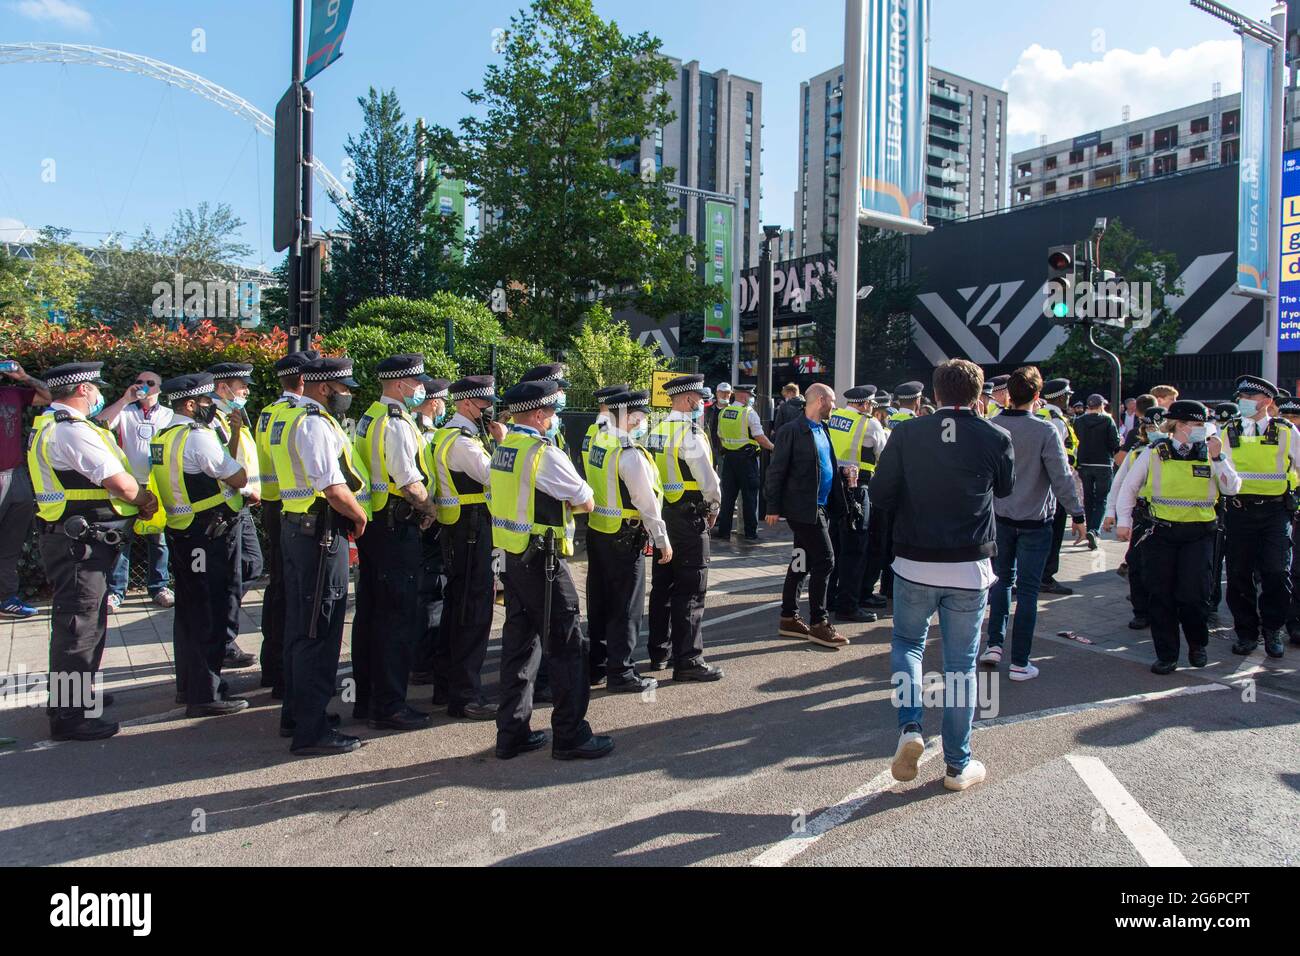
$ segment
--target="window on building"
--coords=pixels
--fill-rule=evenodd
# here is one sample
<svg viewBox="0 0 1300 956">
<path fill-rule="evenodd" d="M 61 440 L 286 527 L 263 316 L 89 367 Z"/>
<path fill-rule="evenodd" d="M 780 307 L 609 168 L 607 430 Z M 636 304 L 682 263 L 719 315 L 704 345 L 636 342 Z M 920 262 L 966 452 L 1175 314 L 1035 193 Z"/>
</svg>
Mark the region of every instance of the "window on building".
<svg viewBox="0 0 1300 956">
<path fill-rule="evenodd" d="M 1191 149 L 1189 159 L 1191 163 L 1198 163 L 1207 161 L 1208 157 L 1208 146 L 1198 146 Z"/>
<path fill-rule="evenodd" d="M 1153 167 L 1153 175 L 1160 176 L 1170 174 L 1176 172 L 1178 168 L 1177 157 L 1176 153 L 1165 156 L 1157 157 L 1154 162 Z"/>
<path fill-rule="evenodd" d="M 1025 177 L 1032 175 L 1032 162 L 1027 162 L 1019 165 L 1017 171 L 1018 176 Z"/>
<path fill-rule="evenodd" d="M 1082 163 L 1084 160 L 1084 150 L 1080 149 L 1075 150 L 1071 150 L 1068 156 L 1068 163 L 1071 165 L 1076 165 Z"/>
<path fill-rule="evenodd" d="M 1140 149 L 1144 146 L 1144 134 L 1140 133 L 1128 136 L 1128 146 L 1129 150 Z"/>
<path fill-rule="evenodd" d="M 1144 160 L 1129 162 L 1128 173 L 1130 179 L 1142 179 L 1146 174 L 1146 161 Z"/>
<path fill-rule="evenodd" d="M 1053 180 L 1045 183 L 1044 190 L 1045 195 L 1054 195 L 1057 191 L 1057 182 Z"/>
<path fill-rule="evenodd" d="M 1239 140 L 1230 140 L 1222 144 L 1221 153 L 1221 161 L 1224 165 L 1239 162 Z"/>
<path fill-rule="evenodd" d="M 1084 183 L 1084 178 L 1082 174 L 1069 177 L 1068 184 L 1068 189 L 1079 189 L 1083 187 Z"/>
<path fill-rule="evenodd" d="M 1158 151 L 1176 148 L 1178 144 L 1178 126 L 1172 126 L 1154 131 L 1154 148 Z"/>
<path fill-rule="evenodd" d="M 1113 155 L 1113 142 L 1105 142 L 1098 145 L 1096 151 L 1096 155 L 1099 157 L 1108 157 Z"/>
<path fill-rule="evenodd" d="M 1193 119 L 1190 124 L 1190 133 L 1193 135 L 1208 133 L 1210 128 L 1210 121 L 1209 116 Z"/>
<path fill-rule="evenodd" d="M 1046 158 L 1044 165 L 1044 170 L 1057 170 L 1058 160 L 1056 156 L 1051 156 Z"/>
<path fill-rule="evenodd" d="M 1225 112 L 1222 117 L 1222 133 L 1225 135 L 1235 135 L 1239 133 L 1240 127 L 1240 109 Z"/>
<path fill-rule="evenodd" d="M 1032 193 L 1030 187 L 1023 187 L 1017 190 L 1016 199 L 1017 202 L 1027 202 L 1031 199 Z"/>
</svg>

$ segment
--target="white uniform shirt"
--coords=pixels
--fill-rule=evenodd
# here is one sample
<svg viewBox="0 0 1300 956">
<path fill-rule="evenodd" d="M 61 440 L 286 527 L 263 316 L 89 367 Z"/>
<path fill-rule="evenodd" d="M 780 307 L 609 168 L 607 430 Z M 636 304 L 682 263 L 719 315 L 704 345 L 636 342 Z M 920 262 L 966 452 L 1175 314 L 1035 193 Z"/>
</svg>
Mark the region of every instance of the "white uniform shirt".
<svg viewBox="0 0 1300 956">
<path fill-rule="evenodd" d="M 147 481 L 150 470 L 150 443 L 152 438 L 173 422 L 173 413 L 171 409 L 158 403 L 146 411 L 138 402 L 132 402 L 121 409 L 117 416 L 105 424 L 115 433 L 119 445 L 127 456 L 133 476 L 139 481 Z"/>
<path fill-rule="evenodd" d="M 62 410 L 80 421 L 49 425 L 53 432 L 45 443 L 46 453 L 50 467 L 55 470 L 76 472 L 100 487 L 105 480 L 125 471 L 119 459 L 85 419 L 82 413 L 62 403 L 52 402 L 49 407 L 49 414 Z"/>
<path fill-rule="evenodd" d="M 202 474 L 218 480 L 228 479 L 244 467 L 237 459 L 229 455 L 228 450 L 222 446 L 216 432 L 210 427 L 201 427 L 191 430 L 182 455 L 182 469 L 184 473 L 193 475 Z M 173 416 L 172 424 L 187 427 L 195 421 L 189 417 L 178 413 Z"/>
<path fill-rule="evenodd" d="M 667 421 L 683 421 L 696 426 L 683 439 L 680 446 L 679 458 L 688 465 L 705 501 L 720 508 L 721 496 L 720 480 L 713 467 L 710 453 L 708 436 L 685 412 L 673 411 L 668 417 Z M 751 412 L 757 421 L 757 414 Z"/>
<path fill-rule="evenodd" d="M 1118 527 L 1132 528 L 1132 513 L 1149 473 L 1152 454 L 1149 449 L 1139 457 L 1131 456 L 1134 460 L 1118 496 L 1116 507 Z M 1221 462 L 1210 461 L 1212 476 L 1215 480 L 1222 495 L 1236 495 L 1241 489 L 1241 480 L 1234 467 L 1225 441 Z M 1176 450 L 1183 451 L 1188 447 L 1174 440 Z"/>
<path fill-rule="evenodd" d="M 619 456 L 619 477 L 626 486 L 632 504 L 640 514 L 640 520 L 656 545 L 662 549 L 669 544 L 666 526 L 661 517 L 661 506 L 654 493 L 655 466 L 646 456 L 633 450 Z M 611 422 L 608 426 L 608 434 L 622 445 L 631 441 L 627 433 Z"/>
<path fill-rule="evenodd" d="M 384 437 L 385 449 L 385 467 L 395 486 L 390 489 L 390 493 L 397 493 L 398 489 L 414 484 L 424 484 L 424 478 L 418 466 L 418 458 L 421 442 L 418 431 L 402 418 L 386 415 L 377 425 L 386 429 Z M 404 407 L 401 401 L 383 395 L 379 401 L 387 406 Z"/>
<path fill-rule="evenodd" d="M 759 415 L 752 407 L 748 407 L 746 411 L 745 420 L 746 422 L 748 435 L 753 438 L 764 436 L 765 434 Z"/>
<path fill-rule="evenodd" d="M 578 473 L 565 452 L 551 444 L 543 449 L 541 462 L 537 471 L 537 489 L 557 500 L 574 505 L 581 504 L 594 499 L 594 492 Z M 514 425 L 511 430 L 541 437 L 539 432 L 526 426 Z"/>
<path fill-rule="evenodd" d="M 463 430 L 468 429 L 477 434 L 480 427 L 458 412 L 448 421 L 447 426 L 462 429 L 462 433 L 455 438 L 447 456 L 448 464 L 451 470 L 462 473 L 486 487 L 490 484 L 490 471 L 491 459 L 481 441 L 464 434 Z"/>
<path fill-rule="evenodd" d="M 1117 518 L 1117 506 L 1119 494 L 1130 471 L 1136 459 L 1140 457 L 1148 451 L 1149 447 L 1145 445 L 1139 445 L 1131 449 L 1125 456 L 1116 473 L 1111 486 L 1106 503 L 1104 517 L 1109 518 Z"/>
<path fill-rule="evenodd" d="M 888 440 L 888 432 L 873 416 L 865 416 L 869 418 L 867 425 L 863 432 L 862 448 L 875 448 L 877 463 Z"/>
<path fill-rule="evenodd" d="M 321 492 L 334 485 L 347 484 L 347 480 L 340 467 L 339 460 L 344 451 L 343 444 L 347 437 L 325 419 L 329 414 L 320 403 L 304 395 L 300 397 L 300 406 L 314 405 L 322 410 L 320 415 L 304 415 L 294 433 L 295 449 L 304 469 L 307 478 L 314 490 Z"/>
</svg>

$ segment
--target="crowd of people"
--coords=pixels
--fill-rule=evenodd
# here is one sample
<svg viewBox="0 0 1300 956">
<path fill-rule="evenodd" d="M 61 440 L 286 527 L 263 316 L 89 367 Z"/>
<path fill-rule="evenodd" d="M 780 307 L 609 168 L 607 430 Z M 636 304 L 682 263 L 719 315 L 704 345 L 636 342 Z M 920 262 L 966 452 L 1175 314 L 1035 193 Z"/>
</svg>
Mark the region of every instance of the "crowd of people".
<svg viewBox="0 0 1300 956">
<path fill-rule="evenodd" d="M 222 674 L 257 661 L 238 647 L 240 603 L 265 569 L 260 680 L 282 704 L 279 728 L 295 755 L 347 753 L 361 745 L 331 712 L 349 596 L 349 539 L 358 551 L 352 643 L 352 718 L 387 732 L 428 727 L 432 714 L 408 701 L 411 686 L 433 686 L 431 704 L 456 719 L 496 722 L 496 755 L 505 760 L 548 744 L 557 759 L 598 759 L 615 745 L 586 722 L 591 687 L 645 694 L 668 669 L 675 682 L 717 682 L 724 672 L 706 661 L 701 629 L 712 540 L 729 538 L 738 505 L 743 542 L 784 519 L 794 538 L 776 633 L 837 650 L 850 642 L 835 624 L 869 623 L 893 610 L 892 661 L 900 734 L 893 775 L 911 780 L 922 749 L 921 658 L 931 619 L 938 614 L 947 676 L 973 682 L 976 666 L 1000 668 L 1010 630 L 1009 680 L 1022 683 L 1040 675 L 1031 658 L 1039 594 L 1071 594 L 1056 578 L 1067 518 L 1077 543 L 1095 549 L 1103 531 L 1129 543 L 1125 563 L 1136 628 L 1151 628 L 1158 675 L 1175 671 L 1185 639 L 1189 665 L 1202 668 L 1224 564 L 1238 653 L 1282 657 L 1284 635 L 1300 644 L 1300 590 L 1291 579 L 1300 404 L 1266 380 L 1242 375 L 1233 402 L 1209 408 L 1161 385 L 1112 416 L 1100 394 L 1075 404 L 1068 379 L 1045 380 L 1033 366 L 987 380 L 975 364 L 955 359 L 936 368 L 929 402 L 923 382 L 854 387 L 838 398 L 829 386 L 787 387 L 770 428 L 754 408 L 754 389 L 682 374 L 665 385 L 671 410 L 652 424 L 649 393 L 618 383 L 598 390 L 599 415 L 583 438 L 576 468 L 560 424 L 567 384 L 563 365 L 539 365 L 499 397 L 493 377 L 430 378 L 421 355 L 394 355 L 375 366 L 381 397 L 352 420 L 352 360 L 297 351 L 276 362 L 279 397 L 259 411 L 247 408 L 253 366 L 229 362 L 166 379 L 143 369 L 115 403 L 106 405 L 99 361 L 63 365 L 34 378 L 10 361 L 0 399 L 6 435 L 24 405 L 41 405 L 21 461 L 6 442 L 0 486 L 0 613 L 21 617 L 37 613 L 20 598 L 15 563 L 34 511 L 52 596 L 50 674 L 96 674 L 111 612 L 122 602 L 131 535 L 145 535 L 150 600 L 173 609 L 176 694 L 188 718 L 220 717 L 247 709 Z M 962 790 L 985 777 L 968 746 L 975 694 L 944 709 L 945 785 Z M 55 740 L 99 740 L 119 731 L 83 701 L 51 695 L 48 715 Z M 497 701 L 486 700 L 481 681 L 499 579 L 505 607 Z M 569 565 L 579 513 L 587 514 L 586 627 Z M 551 736 L 531 725 L 536 702 L 552 703 Z M 649 639 L 637 658 L 648 576 Z"/>
</svg>

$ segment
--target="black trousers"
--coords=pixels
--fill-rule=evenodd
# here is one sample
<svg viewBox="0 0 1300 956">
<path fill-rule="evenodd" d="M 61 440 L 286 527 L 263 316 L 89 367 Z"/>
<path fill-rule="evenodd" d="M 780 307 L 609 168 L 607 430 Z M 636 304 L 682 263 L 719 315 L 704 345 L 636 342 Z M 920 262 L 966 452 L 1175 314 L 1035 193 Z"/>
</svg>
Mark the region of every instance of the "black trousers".
<svg viewBox="0 0 1300 956">
<path fill-rule="evenodd" d="M 239 545 L 238 559 L 239 571 L 239 595 L 240 603 L 236 604 L 234 614 L 228 624 L 226 645 L 228 650 L 236 650 L 236 640 L 240 631 L 239 608 L 243 597 L 263 574 L 264 563 L 262 551 L 255 524 L 249 507 L 244 507 L 239 514 L 237 534 Z"/>
<path fill-rule="evenodd" d="M 262 504 L 262 525 L 266 536 L 265 565 L 269 573 L 269 580 L 263 595 L 261 626 L 263 641 L 260 653 L 260 664 L 263 675 L 276 688 L 283 688 L 284 625 L 285 605 L 284 583 L 280 547 L 281 525 L 281 503 L 277 501 L 267 501 Z"/>
<path fill-rule="evenodd" d="M 1208 645 L 1207 600 L 1211 584 L 1215 533 L 1213 525 L 1197 524 L 1160 526 L 1141 544 L 1145 578 L 1150 590 L 1149 615 L 1154 648 L 1159 661 L 1177 662 L 1180 650 L 1180 629 L 1190 649 L 1204 648 Z"/>
<path fill-rule="evenodd" d="M 99 542 L 78 543 L 72 541 L 60 530 L 55 532 L 45 531 L 40 536 L 42 563 L 53 590 L 49 660 L 51 691 L 48 710 L 53 730 L 84 720 L 90 702 L 91 682 L 101 663 L 107 631 L 107 577 L 118 558 L 119 550 Z"/>
<path fill-rule="evenodd" d="M 281 546 L 286 598 L 284 674 L 285 694 L 280 723 L 294 728 L 292 747 L 312 746 L 328 733 L 327 707 L 336 690 L 337 671 L 345 620 L 349 575 L 349 549 L 346 535 L 338 531 L 324 538 L 328 546 L 322 549 L 320 532 L 309 534 L 302 527 L 300 516 L 285 514 L 281 523 Z M 324 573 L 320 604 L 313 605 L 317 568 L 323 561 Z M 308 637 L 313 616 L 318 620 L 315 639 Z M 332 511 L 322 515 L 322 523 L 331 522 Z M 371 532 L 368 526 L 362 540 Z"/>
<path fill-rule="evenodd" d="M 644 537 L 639 535 L 630 541 L 618 536 L 589 530 L 586 537 L 589 560 L 587 587 L 588 635 L 590 641 L 589 676 L 593 683 L 606 676 L 610 681 L 629 680 L 635 676 L 633 661 L 641 625 L 645 600 L 645 568 L 643 544 Z"/>
<path fill-rule="evenodd" d="M 723 455 L 721 474 L 721 510 L 716 526 L 719 536 L 727 536 L 732 532 L 733 514 L 738 495 L 741 500 L 741 515 L 744 534 L 751 538 L 757 535 L 759 503 L 760 465 L 757 454 L 750 452 L 728 452 Z"/>
<path fill-rule="evenodd" d="M 1222 497 L 1216 507 L 1219 517 L 1219 522 L 1215 539 L 1214 564 L 1212 587 L 1209 603 L 1209 610 L 1215 614 L 1223 598 L 1223 587 L 1225 572 L 1226 550 L 1226 535 L 1223 524 L 1223 513 L 1224 501 Z"/>
<path fill-rule="evenodd" d="M 420 579 L 420 603 L 424 611 L 424 629 L 418 638 L 413 652 L 411 669 L 413 673 L 431 674 L 434 669 L 435 650 L 441 643 L 441 623 L 446 579 L 441 538 L 443 527 L 436 524 L 421 533 L 422 572 Z"/>
<path fill-rule="evenodd" d="M 1064 537 L 1067 513 L 1063 506 L 1058 502 L 1053 524 L 1053 530 L 1052 541 L 1044 571 L 1043 582 L 1054 579 L 1060 568 L 1060 552 Z"/>
<path fill-rule="evenodd" d="M 1227 600 L 1238 638 L 1249 641 L 1258 640 L 1262 630 L 1271 631 L 1285 627 L 1291 600 L 1291 565 L 1292 561 L 1291 516 L 1281 501 L 1257 506 L 1236 507 L 1230 502 L 1226 505 L 1224 514 L 1227 575 Z"/>
<path fill-rule="evenodd" d="M 510 748 L 523 740 L 531 730 L 534 684 L 542 656 L 546 655 L 554 703 L 552 713 L 553 746 L 564 749 L 582 745 L 593 735 L 585 718 L 590 696 L 587 659 L 588 644 L 579 622 L 578 597 L 566 561 L 559 560 L 555 581 L 546 582 L 544 559 L 539 555 L 530 566 L 524 566 L 520 555 L 507 554 L 502 579 L 505 591 L 506 613 L 503 629 L 500 674 L 500 702 L 497 715 L 497 745 Z M 549 586 L 552 596 L 550 621 L 543 620 L 545 592 Z"/>
<path fill-rule="evenodd" d="M 1296 520 L 1300 515 L 1293 516 L 1291 525 L 1292 561 L 1290 574 L 1292 587 L 1291 598 L 1287 619 L 1287 627 L 1289 634 L 1293 637 L 1300 635 L 1300 562 L 1295 559 L 1296 548 L 1300 545 L 1300 521 Z"/>
<path fill-rule="evenodd" d="M 810 577 L 809 590 L 810 624 L 815 625 L 827 621 L 826 600 L 830 574 L 836 565 L 825 508 L 819 508 L 817 522 L 811 523 L 786 520 L 794 535 L 794 548 L 785 579 L 782 600 L 782 616 L 791 617 L 797 615 L 799 594 L 805 577 Z"/>
<path fill-rule="evenodd" d="M 893 558 L 892 539 L 893 515 L 883 508 L 872 508 L 869 517 L 867 552 L 864 562 L 863 580 L 860 597 L 864 599 L 872 594 L 879 580 L 881 596 L 892 596 L 892 586 L 893 576 L 891 567 Z"/>
<path fill-rule="evenodd" d="M 1083 488 L 1086 522 L 1086 530 L 1098 533 L 1104 516 L 1106 502 L 1113 479 L 1113 468 L 1109 466 L 1082 466 L 1078 470 Z"/>
<path fill-rule="evenodd" d="M 682 664 L 703 656 L 702 620 L 707 589 L 710 552 L 706 519 L 693 514 L 687 499 L 683 498 L 676 504 L 664 502 L 663 515 L 673 553 L 673 560 L 667 565 L 658 564 L 661 553 L 657 547 L 654 551 L 649 606 L 648 653 L 652 663 L 671 659 L 675 664 Z"/>
<path fill-rule="evenodd" d="M 221 673 L 227 645 L 230 619 L 238 616 L 241 583 L 240 566 L 241 521 L 222 506 L 195 517 L 189 529 L 165 531 L 176 600 L 173 621 L 173 640 L 178 686 L 189 705 L 210 703 L 225 696 Z M 218 521 L 229 522 L 224 532 L 213 538 L 209 529 Z"/>
<path fill-rule="evenodd" d="M 355 611 L 351 632 L 353 675 L 356 682 L 355 713 L 377 719 L 390 716 L 405 707 L 413 651 L 425 624 L 419 593 L 423 557 L 420 528 L 414 522 L 389 522 L 388 516 L 381 511 L 357 541 L 359 561 Z"/>
<path fill-rule="evenodd" d="M 834 566 L 830 574 L 827 596 L 827 605 L 832 611 L 847 612 L 856 610 L 863 595 L 861 590 L 869 542 L 869 527 L 870 509 L 866 487 L 860 485 L 858 489 L 851 490 L 861 503 L 868 521 L 860 530 L 854 530 L 846 516 L 837 512 L 828 515 L 834 554 Z"/>
<path fill-rule="evenodd" d="M 436 693 L 445 691 L 451 708 L 482 701 L 481 674 L 493 621 L 494 595 L 493 552 L 489 513 L 484 505 L 462 507 L 462 518 L 454 525 L 444 527 L 440 536 L 447 576 L 440 626 L 433 667 Z"/>
<path fill-rule="evenodd" d="M 1135 616 L 1148 617 L 1150 604 L 1149 589 L 1145 568 L 1145 541 L 1141 541 L 1151 527 L 1150 522 L 1141 520 L 1134 517 L 1129 545 L 1125 559 L 1128 569 L 1128 581 L 1130 598 Z"/>
</svg>

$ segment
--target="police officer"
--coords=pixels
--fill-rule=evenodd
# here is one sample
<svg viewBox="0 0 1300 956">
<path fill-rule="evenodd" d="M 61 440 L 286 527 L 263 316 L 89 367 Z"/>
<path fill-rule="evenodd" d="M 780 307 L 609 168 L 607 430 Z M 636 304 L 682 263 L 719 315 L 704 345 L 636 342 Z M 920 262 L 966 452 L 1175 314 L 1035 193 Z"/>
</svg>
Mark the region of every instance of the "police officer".
<svg viewBox="0 0 1300 956">
<path fill-rule="evenodd" d="M 1283 635 L 1291 600 L 1291 521 L 1296 509 L 1292 472 L 1300 465 L 1300 436 L 1287 420 L 1269 416 L 1270 405 L 1278 396 L 1277 386 L 1265 379 L 1243 374 L 1236 383 L 1236 401 L 1241 417 L 1224 428 L 1228 455 L 1241 478 L 1241 488 L 1224 508 L 1225 548 L 1227 571 L 1227 601 L 1237 637 L 1232 653 L 1245 656 L 1255 650 L 1262 634 L 1268 657 L 1281 658 L 1284 654 Z"/>
<path fill-rule="evenodd" d="M 871 400 L 877 390 L 874 385 L 852 387 L 844 393 L 846 408 L 833 411 L 827 424 L 835 457 L 844 477 L 842 502 L 836 500 L 833 492 L 830 524 L 835 552 L 835 565 L 831 575 L 827 602 L 839 622 L 872 622 L 878 619 L 876 613 L 860 606 L 869 537 L 870 511 L 867 488 L 879 454 L 886 444 L 885 431 L 871 414 Z"/>
<path fill-rule="evenodd" d="M 993 418 L 1000 414 L 1007 406 L 1009 401 L 1008 386 L 1010 375 L 1004 374 L 993 377 L 986 385 L 992 386 L 989 390 L 989 400 L 985 413 L 987 418 Z"/>
<path fill-rule="evenodd" d="M 367 719 L 370 728 L 405 731 L 427 727 L 431 716 L 408 706 L 406 696 L 413 651 L 426 626 L 420 602 L 420 578 L 423 562 L 421 531 L 431 526 L 436 516 L 422 467 L 422 438 L 411 412 L 425 401 L 427 388 L 423 354 L 400 354 L 380 361 L 375 372 L 383 393 L 358 420 L 353 457 L 362 463 L 370 478 L 372 520 L 367 535 L 358 541 L 359 566 L 351 650 L 356 689 L 353 718 Z"/>
<path fill-rule="evenodd" d="M 1073 469 L 1076 465 L 1078 443 L 1076 434 L 1066 415 L 1072 390 L 1070 380 L 1063 378 L 1045 381 L 1042 392 L 1043 405 L 1035 414 L 1053 423 L 1061 433 L 1069 466 Z M 1056 513 L 1054 517 L 1052 542 L 1043 574 L 1041 593 L 1068 595 L 1074 593 L 1072 589 L 1056 581 L 1060 563 L 1060 551 L 1063 541 L 1067 516 L 1067 511 L 1058 500 Z"/>
<path fill-rule="evenodd" d="M 657 680 L 639 675 L 632 664 L 640 629 L 645 596 L 645 547 L 652 541 L 659 553 L 658 564 L 669 565 L 674 554 L 661 513 L 663 492 L 658 469 L 642 442 L 648 435 L 649 392 L 635 391 L 606 397 L 610 419 L 606 428 L 595 436 L 584 460 L 589 483 L 594 490 L 595 508 L 589 519 L 587 542 L 589 561 L 587 584 L 588 631 L 590 642 L 590 681 L 593 686 L 604 680 L 610 693 L 637 692 L 657 687 Z"/>
<path fill-rule="evenodd" d="M 648 649 L 651 671 L 672 665 L 674 681 L 717 681 L 724 676 L 722 669 L 707 664 L 703 656 L 702 624 L 710 557 L 708 532 L 718 520 L 722 492 L 713 466 L 709 441 L 699 424 L 703 410 L 703 375 L 683 375 L 666 382 L 665 391 L 672 403 L 672 413 L 653 430 L 648 447 L 654 457 L 664 492 L 663 516 L 672 553 L 670 563 L 662 564 L 663 551 L 656 547 L 651 578 Z"/>
<path fill-rule="evenodd" d="M 565 558 L 573 553 L 574 512 L 590 513 L 594 507 L 593 493 L 563 452 L 544 436 L 550 431 L 563 385 L 555 379 L 519 383 L 503 396 L 513 417 L 510 431 L 496 449 L 491 462 L 490 499 L 494 546 L 505 552 L 504 582 L 507 615 L 503 626 L 496 755 L 503 760 L 546 745 L 546 733 L 532 730 L 533 687 L 542 654 L 548 656 L 554 705 L 552 713 L 552 756 L 557 759 L 591 759 L 605 756 L 614 749 L 611 737 L 594 735 L 585 718 L 589 697 L 587 640 L 578 621 L 578 598 Z"/>
<path fill-rule="evenodd" d="M 441 526 L 435 523 L 421 532 L 422 556 L 422 572 L 420 580 L 420 594 L 424 626 L 413 653 L 410 684 L 429 685 L 434 682 L 433 663 L 435 648 L 440 642 L 439 625 L 442 613 L 443 591 L 445 579 L 440 540 Z M 446 418 L 446 408 L 450 379 L 434 378 L 426 386 L 426 401 L 414 409 L 412 415 L 421 436 L 422 469 L 427 479 L 432 480 L 432 473 L 424 463 L 424 457 L 438 430 Z M 432 498 L 434 491 L 431 482 L 428 487 Z"/>
<path fill-rule="evenodd" d="M 273 468 L 269 441 L 272 429 L 282 412 L 294 408 L 300 402 L 303 389 L 302 371 L 305 366 L 320 356 L 313 349 L 293 353 L 277 361 L 273 367 L 282 392 L 275 400 L 261 410 L 253 427 L 259 465 L 262 502 L 262 528 L 266 538 L 265 566 L 269 576 L 263 595 L 261 622 L 263 641 L 260 654 L 261 686 L 271 688 L 271 698 L 283 701 L 285 593 L 280 549 L 281 511 L 279 488 Z"/>
<path fill-rule="evenodd" d="M 722 501 L 719 519 L 712 536 L 723 541 L 730 538 L 737 496 L 741 497 L 741 511 L 745 541 L 758 541 L 759 479 L 759 450 L 773 451 L 774 445 L 765 434 L 758 414 L 753 408 L 753 386 L 736 385 L 733 401 L 719 413 L 718 435 L 724 450 L 722 465 Z"/>
<path fill-rule="evenodd" d="M 468 376 L 450 385 L 447 396 L 457 411 L 436 433 L 424 452 L 439 524 L 443 566 L 447 574 L 439 630 L 439 641 L 432 663 L 435 705 L 445 704 L 451 717 L 473 720 L 491 720 L 498 711 L 483 698 L 481 675 L 492 625 L 494 592 L 493 533 L 485 496 L 491 477 L 490 442 L 505 439 L 505 429 L 494 421 L 495 383 L 491 376 Z"/>
<path fill-rule="evenodd" d="M 1129 599 L 1133 609 L 1133 617 L 1128 624 L 1130 630 L 1143 630 L 1149 627 L 1149 590 L 1147 586 L 1140 543 L 1149 538 L 1151 527 L 1150 503 L 1139 493 L 1132 514 L 1132 529 L 1128 547 L 1124 560 L 1129 588 Z M 1129 472 L 1141 457 L 1149 452 L 1151 441 L 1161 435 L 1160 427 L 1164 420 L 1164 409 L 1154 405 L 1139 409 L 1141 416 L 1131 447 L 1121 463 L 1108 496 L 1102 530 L 1108 532 L 1113 531 L 1116 525 L 1118 497 Z M 1212 591 L 1208 607 L 1212 611 L 1219 603 Z M 1150 401 L 1150 396 L 1143 396 L 1143 402 Z M 1216 544 L 1216 555 L 1220 552 Z M 1217 559 L 1213 567 L 1218 568 Z"/>
<path fill-rule="evenodd" d="M 303 369 L 304 390 L 300 404 L 283 412 L 270 437 L 272 461 L 280 492 L 282 512 L 281 547 L 286 593 L 285 644 L 285 698 L 281 716 L 281 735 L 292 737 L 291 752 L 299 756 L 350 752 L 360 746 L 359 738 L 336 731 L 338 718 L 325 710 L 334 694 L 347 601 L 349 554 L 346 533 L 361 541 L 368 527 L 369 477 L 363 464 L 354 459 L 352 444 L 338 422 L 349 410 L 355 381 L 351 359 L 319 358 Z"/>
<path fill-rule="evenodd" d="M 564 433 L 564 423 L 560 414 L 567 407 L 567 398 L 564 392 L 568 385 L 564 378 L 567 368 L 561 363 L 549 363 L 530 368 L 520 379 L 520 383 L 551 381 L 560 383 L 559 399 L 550 425 L 551 433 L 546 436 L 561 451 L 566 450 L 566 441 Z M 547 667 L 544 662 L 543 675 Z"/>
<path fill-rule="evenodd" d="M 604 386 L 595 390 L 592 395 L 598 406 L 598 413 L 595 420 L 587 429 L 582 446 L 582 451 L 585 461 L 594 437 L 608 426 L 610 418 L 607 401 L 609 397 L 631 391 L 631 386 L 625 383 Z"/>
<path fill-rule="evenodd" d="M 184 695 L 188 717 L 224 716 L 248 708 L 247 699 L 226 696 L 221 674 L 227 655 L 228 634 L 231 617 L 238 618 L 241 595 L 240 517 L 245 505 L 240 491 L 249 481 L 247 470 L 234 456 L 244 438 L 244 423 L 236 416 L 223 447 L 215 430 L 214 380 L 209 372 L 178 376 L 163 382 L 159 391 L 174 413 L 170 424 L 150 440 L 151 473 L 167 518 L 166 536 L 176 588 L 174 631 L 175 662 L 178 685 Z"/>
<path fill-rule="evenodd" d="M 1131 539 L 1134 507 L 1139 496 L 1150 503 L 1152 530 L 1141 546 L 1147 585 L 1150 591 L 1150 622 L 1156 659 L 1151 672 L 1165 676 L 1178 669 L 1180 625 L 1188 646 L 1188 660 L 1192 667 L 1206 667 L 1208 642 L 1207 601 L 1211 583 L 1216 521 L 1215 504 L 1220 494 L 1236 494 L 1242 483 L 1219 438 L 1207 435 L 1208 410 L 1199 401 L 1175 401 L 1165 416 L 1175 424 L 1171 436 L 1154 438 L 1148 451 L 1133 462 L 1117 501 L 1117 539 L 1127 541 Z"/>
<path fill-rule="evenodd" d="M 159 507 L 154 495 L 133 477 L 126 458 L 109 431 L 90 420 L 104 408 L 102 362 L 60 364 L 43 376 L 52 400 L 47 412 L 39 417 L 29 440 L 27 462 L 36 498 L 42 562 L 53 591 L 49 667 L 51 682 L 48 712 L 53 740 L 98 740 L 116 735 L 119 725 L 99 717 L 103 699 L 93 698 L 92 682 L 101 662 L 107 630 L 107 577 L 137 513 L 148 520 Z"/>
</svg>

